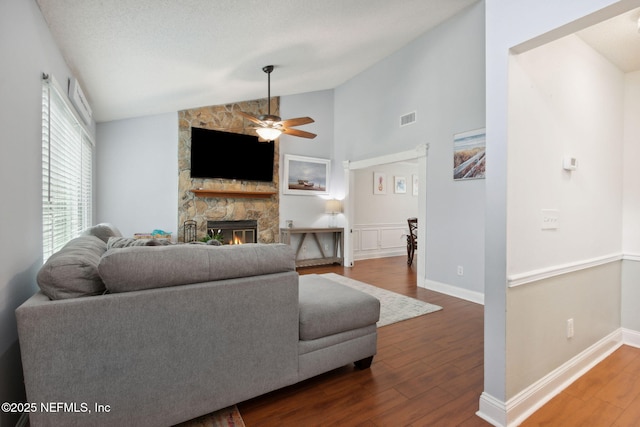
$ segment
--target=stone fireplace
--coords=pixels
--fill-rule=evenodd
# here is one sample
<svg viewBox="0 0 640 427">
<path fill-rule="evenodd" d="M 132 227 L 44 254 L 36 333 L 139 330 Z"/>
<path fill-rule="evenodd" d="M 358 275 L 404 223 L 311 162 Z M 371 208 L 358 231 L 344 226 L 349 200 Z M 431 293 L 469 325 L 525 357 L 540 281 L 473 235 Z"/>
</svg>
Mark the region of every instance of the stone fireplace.
<svg viewBox="0 0 640 427">
<path fill-rule="evenodd" d="M 245 181 L 224 179 L 192 179 L 190 175 L 191 126 L 195 127 L 247 134 L 254 134 L 253 124 L 245 120 L 235 112 L 241 111 L 257 115 L 266 114 L 269 106 L 267 98 L 218 106 L 212 106 L 180 111 L 179 116 L 178 167 L 179 171 L 178 208 L 178 241 L 184 241 L 183 228 L 185 221 L 192 220 L 196 221 L 196 239 L 201 240 L 210 230 L 208 221 L 251 221 L 256 222 L 255 241 L 259 243 L 274 243 L 279 241 L 279 144 L 277 139 L 274 143 L 274 174 L 272 182 Z M 279 115 L 279 97 L 271 97 L 271 114 Z M 228 161 L 228 159 L 212 159 L 212 161 Z"/>
</svg>

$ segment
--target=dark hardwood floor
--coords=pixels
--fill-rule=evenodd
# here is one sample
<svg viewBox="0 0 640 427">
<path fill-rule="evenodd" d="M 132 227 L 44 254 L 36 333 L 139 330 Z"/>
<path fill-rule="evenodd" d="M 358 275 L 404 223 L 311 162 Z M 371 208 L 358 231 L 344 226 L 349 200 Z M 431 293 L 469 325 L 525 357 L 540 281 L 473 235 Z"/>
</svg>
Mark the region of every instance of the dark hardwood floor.
<svg viewBox="0 0 640 427">
<path fill-rule="evenodd" d="M 381 259 L 360 261 L 351 269 L 337 266 L 304 268 L 299 270 L 300 274 L 333 272 L 396 292 L 442 306 L 443 310 L 380 328 L 377 354 L 370 369 L 360 371 L 348 366 L 237 405 L 247 427 L 368 426 L 432 426 L 436 427 L 461 426 L 466 427 L 491 425 L 475 415 L 483 385 L 483 306 L 417 287 L 415 266 L 408 268 L 405 256 Z M 612 427 L 640 426 L 640 349 L 623 346 L 575 382 L 522 423 L 522 427 L 544 426 L 557 427 L 579 426 Z"/>
<path fill-rule="evenodd" d="M 379 328 L 378 352 L 370 369 L 360 371 L 347 366 L 287 388 L 241 403 L 238 407 L 247 427 L 292 426 L 489 426 L 475 414 L 483 385 L 483 306 L 417 287 L 415 266 L 407 267 L 406 256 L 382 259 L 358 261 L 352 269 L 335 266 L 301 268 L 299 274 L 333 272 L 399 293 L 442 306 L 444 310 Z"/>
</svg>

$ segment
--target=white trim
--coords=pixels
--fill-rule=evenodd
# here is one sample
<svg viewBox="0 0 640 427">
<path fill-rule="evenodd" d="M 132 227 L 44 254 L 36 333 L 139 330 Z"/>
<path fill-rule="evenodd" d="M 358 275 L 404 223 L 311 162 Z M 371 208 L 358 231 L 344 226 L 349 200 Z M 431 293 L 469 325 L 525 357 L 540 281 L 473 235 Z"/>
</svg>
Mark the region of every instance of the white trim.
<svg viewBox="0 0 640 427">
<path fill-rule="evenodd" d="M 425 279 L 423 283 L 418 283 L 418 286 L 434 291 L 479 304 L 484 305 L 484 294 L 476 291 L 472 291 L 455 286 L 439 282 L 433 280 Z"/>
<path fill-rule="evenodd" d="M 428 149 L 428 144 L 417 145 L 415 149 L 381 156 L 362 160 L 352 161 L 345 161 L 344 167 L 350 170 L 355 170 L 362 169 L 374 166 L 411 160 L 414 160 L 420 157 L 426 157 Z"/>
<path fill-rule="evenodd" d="M 618 261 L 623 260 L 623 254 L 612 254 L 576 262 L 563 264 L 526 272 L 514 274 L 507 277 L 507 282 L 509 288 L 514 287 L 529 283 L 538 281 L 561 275 Z"/>
<path fill-rule="evenodd" d="M 623 343 L 630 346 L 638 348 L 640 348 L 640 332 L 624 328 L 622 328 Z"/>
<path fill-rule="evenodd" d="M 506 406 L 504 402 L 483 391 L 481 395 L 479 403 L 479 409 L 476 413 L 477 416 L 497 427 L 506 426 L 507 419 Z"/>
<path fill-rule="evenodd" d="M 620 328 L 608 335 L 525 389 L 505 403 L 483 392 L 479 401 L 479 409 L 477 415 L 495 426 L 510 427 L 518 425 L 576 380 L 624 344 L 632 345 L 640 343 L 640 333 Z"/>
<path fill-rule="evenodd" d="M 622 258 L 624 260 L 640 262 L 640 254 L 624 254 Z"/>
</svg>

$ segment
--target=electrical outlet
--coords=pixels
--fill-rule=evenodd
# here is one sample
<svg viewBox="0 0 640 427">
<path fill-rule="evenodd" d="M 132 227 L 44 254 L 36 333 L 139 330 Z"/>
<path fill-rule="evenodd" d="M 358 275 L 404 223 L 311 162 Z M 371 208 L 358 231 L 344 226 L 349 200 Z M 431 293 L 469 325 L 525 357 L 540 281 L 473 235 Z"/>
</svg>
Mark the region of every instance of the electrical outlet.
<svg viewBox="0 0 640 427">
<path fill-rule="evenodd" d="M 464 274 L 463 266 L 457 266 L 457 275 L 459 276 L 463 276 Z"/>
<path fill-rule="evenodd" d="M 572 338 L 574 335 L 574 322 L 573 318 L 571 318 L 567 320 L 567 326 L 566 324 L 567 331 L 566 329 L 567 338 Z"/>
</svg>

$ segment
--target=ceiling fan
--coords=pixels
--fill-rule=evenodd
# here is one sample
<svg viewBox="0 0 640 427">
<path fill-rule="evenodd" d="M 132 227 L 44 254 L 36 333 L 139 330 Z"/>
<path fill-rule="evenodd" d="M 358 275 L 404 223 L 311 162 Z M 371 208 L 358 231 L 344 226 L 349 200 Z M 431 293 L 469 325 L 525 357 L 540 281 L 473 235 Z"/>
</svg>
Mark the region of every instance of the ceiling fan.
<svg viewBox="0 0 640 427">
<path fill-rule="evenodd" d="M 312 139 L 316 137 L 316 134 L 297 129 L 291 127 L 314 123 L 313 119 L 309 117 L 302 117 L 284 120 L 275 115 L 271 115 L 270 108 L 270 75 L 274 68 L 273 64 L 261 68 L 268 75 L 268 113 L 265 115 L 256 116 L 240 111 L 237 112 L 248 120 L 258 125 L 255 129 L 257 134 L 263 139 L 267 141 L 272 141 L 279 137 L 283 133 L 289 135 Z"/>
</svg>

